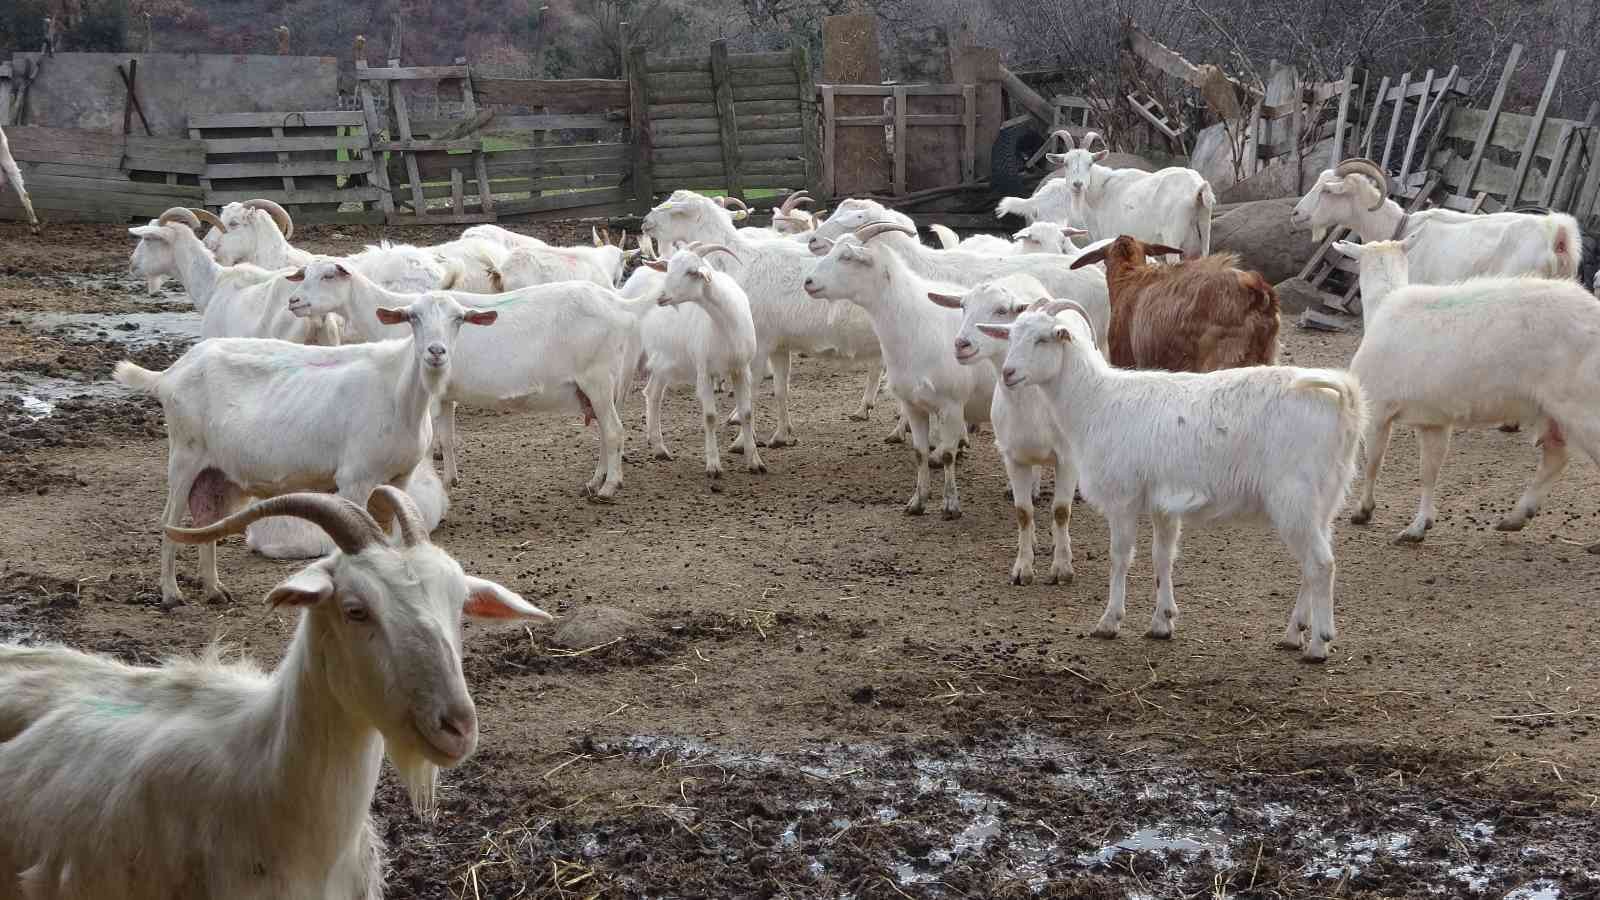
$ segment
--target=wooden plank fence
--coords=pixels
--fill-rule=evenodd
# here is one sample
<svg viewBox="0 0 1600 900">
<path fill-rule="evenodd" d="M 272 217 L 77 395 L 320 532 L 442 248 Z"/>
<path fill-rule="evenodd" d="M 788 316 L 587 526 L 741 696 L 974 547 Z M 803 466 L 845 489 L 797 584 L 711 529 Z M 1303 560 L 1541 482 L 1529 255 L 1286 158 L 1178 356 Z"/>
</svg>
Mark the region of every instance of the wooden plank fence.
<svg viewBox="0 0 1600 900">
<path fill-rule="evenodd" d="M 203 145 L 185 139 L 116 134 L 57 128 L 13 126 L 5 128 L 10 148 L 23 173 L 32 204 L 41 219 L 51 221 L 120 221 L 155 217 L 173 206 L 201 206 L 205 193 L 198 180 L 205 166 Z M 21 219 L 25 216 L 13 192 L 0 191 L 0 219 Z"/>
<path fill-rule="evenodd" d="M 975 183 L 978 179 L 976 133 L 984 119 L 978 114 L 975 85 L 935 84 L 882 85 L 824 84 L 818 86 L 822 103 L 822 194 L 833 196 L 837 169 L 836 148 L 843 145 L 837 130 L 845 128 L 883 128 L 892 161 L 891 189 L 893 196 L 903 196 L 918 190 Z M 910 174 L 910 160 L 918 131 L 940 130 L 928 139 L 936 146 L 941 144 L 950 151 L 941 158 L 949 165 L 946 172 L 930 166 L 935 178 L 944 175 L 935 184 L 919 183 Z M 877 115 L 837 115 L 836 97 L 885 97 L 885 112 Z M 946 108 L 936 111 L 917 108 L 920 103 L 943 101 Z M 919 154 L 934 163 L 941 159 L 937 152 Z"/>
</svg>

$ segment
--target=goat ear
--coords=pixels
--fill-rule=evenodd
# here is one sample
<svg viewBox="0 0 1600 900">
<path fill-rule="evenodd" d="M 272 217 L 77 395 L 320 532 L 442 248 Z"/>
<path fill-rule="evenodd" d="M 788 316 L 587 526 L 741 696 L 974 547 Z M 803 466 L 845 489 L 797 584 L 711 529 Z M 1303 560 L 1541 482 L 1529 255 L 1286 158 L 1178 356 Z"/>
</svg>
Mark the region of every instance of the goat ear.
<svg viewBox="0 0 1600 900">
<path fill-rule="evenodd" d="M 1092 157 L 1095 162 L 1100 162 L 1106 158 L 1110 151 L 1108 150 L 1102 150 L 1092 154 Z"/>
<path fill-rule="evenodd" d="M 498 319 L 498 311 L 486 310 L 468 309 L 464 316 L 464 322 L 468 324 L 483 326 L 491 325 Z"/>
<path fill-rule="evenodd" d="M 666 272 L 669 266 L 667 260 L 658 258 L 645 261 L 644 265 L 658 272 Z"/>
<path fill-rule="evenodd" d="M 1011 326 L 1006 324 L 980 324 L 976 327 L 984 335 L 1001 340 L 1009 340 L 1011 330 Z"/>
<path fill-rule="evenodd" d="M 1046 154 L 1046 159 L 1051 165 L 1058 166 L 1065 166 L 1068 154 L 1051 152 Z"/>
<path fill-rule="evenodd" d="M 1066 326 L 1058 325 L 1053 328 L 1052 336 L 1056 342 L 1072 342 L 1072 338 L 1070 330 Z"/>
<path fill-rule="evenodd" d="M 1102 246 L 1088 251 L 1080 255 L 1073 261 L 1069 267 L 1071 269 L 1078 269 L 1096 263 L 1101 262 L 1105 259 L 1106 251 L 1106 247 Z"/>
<path fill-rule="evenodd" d="M 693 270 L 693 274 L 697 277 L 709 283 L 712 279 L 711 272 L 706 268 L 702 267 L 698 267 Z"/>
<path fill-rule="evenodd" d="M 492 620 L 528 620 L 544 623 L 553 622 L 553 617 L 541 609 L 529 603 L 519 595 L 492 581 L 466 575 L 467 595 L 463 610 L 464 614 L 472 618 Z"/>
<path fill-rule="evenodd" d="M 1176 255 L 1181 258 L 1183 254 L 1181 250 L 1164 245 L 1152 244 L 1146 244 L 1144 249 L 1147 256 L 1153 256 Z"/>
<path fill-rule="evenodd" d="M 166 240 L 166 234 L 163 228 L 151 225 L 142 226 L 130 227 L 128 230 L 131 235 L 141 238 L 156 238 Z"/>
<path fill-rule="evenodd" d="M 301 267 L 294 272 L 286 276 L 285 277 L 288 282 L 303 282 L 305 278 L 306 272 L 305 268 Z"/>
<path fill-rule="evenodd" d="M 1073 238 L 1086 236 L 1090 233 L 1085 229 L 1066 225 L 1061 227 L 1061 232 L 1065 238 Z"/>
<path fill-rule="evenodd" d="M 1354 183 L 1351 179 L 1364 176 L 1349 175 L 1342 178 L 1335 177 L 1323 182 L 1322 185 L 1323 190 L 1333 194 L 1344 194 L 1353 187 Z"/>
<path fill-rule="evenodd" d="M 349 270 L 341 264 L 335 264 L 335 269 L 339 278 L 346 278 L 350 276 Z"/>
<path fill-rule="evenodd" d="M 406 323 L 410 321 L 410 313 L 409 308 L 393 308 L 377 307 L 374 313 L 381 323 L 388 325 L 397 325 Z"/>
<path fill-rule="evenodd" d="M 962 295 L 948 294 L 930 291 L 927 295 L 929 299 L 935 304 L 941 307 L 952 309 L 961 309 L 963 305 Z"/>
<path fill-rule="evenodd" d="M 273 607 L 284 605 L 299 607 L 309 607 L 328 599 L 334 594 L 334 585 L 330 570 L 320 561 L 299 571 L 272 589 L 265 600 Z"/>
</svg>

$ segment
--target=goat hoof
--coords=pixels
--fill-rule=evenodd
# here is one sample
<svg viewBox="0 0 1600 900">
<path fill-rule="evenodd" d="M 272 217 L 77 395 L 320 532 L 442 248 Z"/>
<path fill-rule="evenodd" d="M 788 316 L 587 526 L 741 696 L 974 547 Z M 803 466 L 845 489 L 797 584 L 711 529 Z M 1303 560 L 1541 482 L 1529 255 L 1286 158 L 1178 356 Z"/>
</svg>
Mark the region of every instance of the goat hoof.
<svg viewBox="0 0 1600 900">
<path fill-rule="evenodd" d="M 1097 626 L 1091 633 L 1093 637 L 1106 640 L 1115 639 L 1118 635 L 1119 630 L 1118 626 L 1101 624 Z"/>
<path fill-rule="evenodd" d="M 670 451 L 664 448 L 654 450 L 653 458 L 657 460 L 668 461 L 672 461 L 673 457 Z"/>
<path fill-rule="evenodd" d="M 858 410 L 847 415 L 849 420 L 860 422 L 870 420 L 870 412 L 862 410 Z"/>
<path fill-rule="evenodd" d="M 888 444 L 899 444 L 904 443 L 904 436 L 897 432 L 892 432 L 883 439 L 883 443 Z"/>
<path fill-rule="evenodd" d="M 1075 571 L 1069 568 L 1062 570 L 1053 568 L 1048 580 L 1048 584 L 1059 585 L 1072 584 L 1075 579 Z"/>
<path fill-rule="evenodd" d="M 1415 532 L 1408 530 L 1400 533 L 1393 539 L 1392 543 L 1397 546 L 1421 544 L 1425 537 L 1425 532 Z"/>
<path fill-rule="evenodd" d="M 925 512 L 925 505 L 920 501 L 912 501 L 905 507 L 905 514 L 913 516 L 922 516 Z"/>
<path fill-rule="evenodd" d="M 723 474 L 723 470 L 720 465 L 716 466 L 707 466 L 705 471 L 708 478 L 714 480 L 720 479 Z"/>
<path fill-rule="evenodd" d="M 1520 433 L 1520 424 L 1502 424 L 1498 430 L 1504 433 Z"/>
<path fill-rule="evenodd" d="M 768 470 L 765 464 L 757 458 L 753 458 L 751 462 L 748 466 L 748 471 L 752 474 L 767 474 Z"/>
<path fill-rule="evenodd" d="M 435 448 L 432 452 L 432 459 L 436 461 L 442 461 L 444 458 L 444 453 L 442 448 Z"/>
<path fill-rule="evenodd" d="M 1350 516 L 1350 523 L 1356 525 L 1365 525 L 1370 523 L 1374 509 L 1362 509 L 1357 511 Z"/>
<path fill-rule="evenodd" d="M 1316 647 L 1308 644 L 1302 653 L 1300 658 L 1302 662 L 1310 664 L 1321 664 L 1325 662 L 1328 654 L 1326 646 Z"/>
<path fill-rule="evenodd" d="M 1514 532 L 1522 530 L 1525 527 L 1526 519 L 1519 519 L 1507 518 L 1502 520 L 1495 525 L 1495 530 L 1502 532 Z"/>
<path fill-rule="evenodd" d="M 1299 651 L 1303 649 L 1304 645 L 1303 641 L 1297 637 L 1295 639 L 1291 639 L 1286 636 L 1281 638 L 1275 643 L 1279 649 L 1293 651 Z"/>
<path fill-rule="evenodd" d="M 775 435 L 764 445 L 771 448 L 780 448 L 792 445 L 796 442 L 792 436 L 788 437 Z"/>
<path fill-rule="evenodd" d="M 174 594 L 172 595 L 163 595 L 161 606 L 163 610 L 172 610 L 187 604 L 181 594 Z"/>
<path fill-rule="evenodd" d="M 218 585 L 209 592 L 207 596 L 207 603 L 213 605 L 230 605 L 234 602 L 230 592 L 225 587 Z"/>
<path fill-rule="evenodd" d="M 942 516 L 945 521 L 956 520 L 962 518 L 962 511 L 958 508 L 947 508 L 943 509 Z"/>
<path fill-rule="evenodd" d="M 1596 543 L 1586 548 L 1587 553 L 1596 555 L 1600 555 L 1600 543 Z"/>
<path fill-rule="evenodd" d="M 1034 574 L 1031 568 L 1027 569 L 1022 569 L 1014 568 L 1010 579 L 1010 583 L 1015 586 L 1020 586 L 1031 585 L 1034 580 Z"/>
</svg>

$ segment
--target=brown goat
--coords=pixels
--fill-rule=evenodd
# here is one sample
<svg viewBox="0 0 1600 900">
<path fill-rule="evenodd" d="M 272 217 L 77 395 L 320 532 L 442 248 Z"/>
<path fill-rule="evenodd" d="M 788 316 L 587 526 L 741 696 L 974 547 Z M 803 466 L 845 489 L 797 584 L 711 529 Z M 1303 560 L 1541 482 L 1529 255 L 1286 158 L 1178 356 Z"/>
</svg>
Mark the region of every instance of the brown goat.
<svg viewBox="0 0 1600 900">
<path fill-rule="evenodd" d="M 1146 257 L 1180 253 L 1171 247 L 1149 244 L 1123 234 L 1105 246 L 1083 254 L 1072 263 L 1072 269 L 1105 261 L 1111 311 L 1109 342 L 1110 363 L 1118 367 L 1197 372 L 1275 363 L 1278 355 L 1279 301 L 1275 291 L 1258 272 L 1239 269 L 1239 256 L 1229 253 L 1214 254 L 1169 266 L 1148 264 Z"/>
</svg>

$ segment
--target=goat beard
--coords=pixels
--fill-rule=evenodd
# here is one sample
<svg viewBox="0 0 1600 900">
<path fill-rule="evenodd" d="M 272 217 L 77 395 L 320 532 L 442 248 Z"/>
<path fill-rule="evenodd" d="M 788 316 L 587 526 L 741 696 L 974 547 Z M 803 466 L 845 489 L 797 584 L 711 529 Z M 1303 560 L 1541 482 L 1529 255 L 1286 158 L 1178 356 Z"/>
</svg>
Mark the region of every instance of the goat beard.
<svg viewBox="0 0 1600 900">
<path fill-rule="evenodd" d="M 438 767 L 426 759 L 426 757 L 407 748 L 396 746 L 392 742 L 387 745 L 387 755 L 406 791 L 419 818 L 432 822 L 437 813 L 437 791 Z"/>
</svg>

